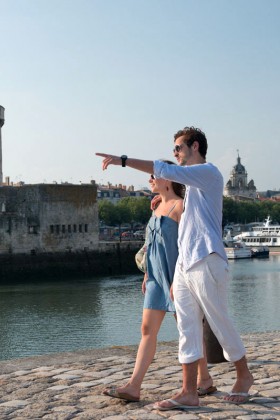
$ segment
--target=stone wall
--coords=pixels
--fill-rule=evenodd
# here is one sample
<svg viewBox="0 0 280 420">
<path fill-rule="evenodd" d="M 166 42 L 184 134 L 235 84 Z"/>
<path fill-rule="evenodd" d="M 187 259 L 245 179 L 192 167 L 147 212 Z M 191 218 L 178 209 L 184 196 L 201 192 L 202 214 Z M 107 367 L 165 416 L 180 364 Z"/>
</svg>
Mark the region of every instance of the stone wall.
<svg viewBox="0 0 280 420">
<path fill-rule="evenodd" d="M 39 185 L 5 186 L 0 187 L 0 282 L 28 278 L 39 279 L 43 277 L 62 278 L 69 276 L 82 276 L 86 275 L 101 276 L 136 273 L 140 273 L 135 264 L 135 254 L 142 245 L 141 241 L 129 242 L 99 242 L 99 232 L 97 194 L 96 184 L 80 185 L 37 184 Z"/>
<path fill-rule="evenodd" d="M 51 184 L 53 185 L 40 184 L 36 185 L 24 185 L 19 187 L 9 186 L 0 187 L 0 254 L 36 254 L 52 252 L 88 251 L 98 249 L 98 221 L 97 188 L 95 184 L 91 185 Z"/>
<path fill-rule="evenodd" d="M 9 282 L 13 280 L 35 279 L 48 278 L 64 279 L 67 277 L 100 276 L 106 276 L 130 274 L 141 274 L 136 265 L 135 260 L 135 254 L 142 245 L 142 242 L 115 242 L 101 243 L 99 248 L 94 251 L 64 252 L 33 254 L 4 254 L 0 255 L 0 282 Z"/>
</svg>

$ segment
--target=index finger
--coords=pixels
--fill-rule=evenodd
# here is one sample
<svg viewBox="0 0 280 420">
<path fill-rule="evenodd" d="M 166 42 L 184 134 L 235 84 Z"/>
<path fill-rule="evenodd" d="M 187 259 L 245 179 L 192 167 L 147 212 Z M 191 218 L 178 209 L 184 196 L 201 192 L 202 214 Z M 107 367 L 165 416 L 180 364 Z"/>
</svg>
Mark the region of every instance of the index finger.
<svg viewBox="0 0 280 420">
<path fill-rule="evenodd" d="M 95 155 L 106 158 L 106 157 L 110 156 L 108 154 L 100 153 L 95 153 Z"/>
</svg>

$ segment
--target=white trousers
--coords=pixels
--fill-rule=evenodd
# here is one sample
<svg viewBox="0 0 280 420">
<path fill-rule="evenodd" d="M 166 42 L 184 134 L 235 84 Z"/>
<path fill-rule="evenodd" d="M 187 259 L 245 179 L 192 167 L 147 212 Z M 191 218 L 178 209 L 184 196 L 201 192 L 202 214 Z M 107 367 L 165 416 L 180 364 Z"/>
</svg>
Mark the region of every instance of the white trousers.
<svg viewBox="0 0 280 420">
<path fill-rule="evenodd" d="M 184 364 L 191 363 L 203 357 L 203 325 L 202 320 L 204 315 L 223 349 L 224 357 L 229 361 L 235 362 L 241 359 L 245 354 L 245 348 L 228 314 L 227 303 L 227 284 L 229 279 L 228 266 L 226 262 L 217 254 L 213 253 L 194 265 L 191 269 L 186 272 L 177 264 L 174 276 L 173 287 L 174 299 L 177 317 L 177 324 L 179 332 L 179 362 Z"/>
</svg>

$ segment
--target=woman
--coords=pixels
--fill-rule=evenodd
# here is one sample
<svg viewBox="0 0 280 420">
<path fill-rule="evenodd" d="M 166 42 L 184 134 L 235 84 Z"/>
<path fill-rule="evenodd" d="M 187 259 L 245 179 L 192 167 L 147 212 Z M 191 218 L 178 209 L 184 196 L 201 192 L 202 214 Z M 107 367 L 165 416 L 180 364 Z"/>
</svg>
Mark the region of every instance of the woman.
<svg viewBox="0 0 280 420">
<path fill-rule="evenodd" d="M 183 209 L 184 185 L 162 179 L 155 179 L 154 175 L 151 175 L 149 180 L 151 191 L 159 195 L 155 209 L 152 214 L 147 226 L 146 242 L 147 250 L 146 260 L 147 268 L 142 285 L 142 290 L 145 296 L 144 301 L 141 332 L 142 336 L 139 346 L 133 373 L 127 384 L 123 386 L 106 388 L 103 393 L 111 397 L 124 399 L 128 401 L 139 401 L 141 386 L 145 375 L 155 355 L 158 333 L 166 312 L 171 312 L 175 315 L 175 308 L 172 297 L 172 284 L 173 276 L 178 255 L 177 241 L 178 233 L 178 226 Z M 206 364 L 203 368 L 203 373 L 208 382 L 210 378 Z M 170 164 L 174 162 L 164 161 Z"/>
</svg>

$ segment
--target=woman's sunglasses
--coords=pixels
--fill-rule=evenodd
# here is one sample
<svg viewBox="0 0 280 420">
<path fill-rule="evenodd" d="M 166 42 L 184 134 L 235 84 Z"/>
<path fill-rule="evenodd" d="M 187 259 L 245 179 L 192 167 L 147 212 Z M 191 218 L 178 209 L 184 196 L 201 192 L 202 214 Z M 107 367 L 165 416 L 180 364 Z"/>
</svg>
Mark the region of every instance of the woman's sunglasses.
<svg viewBox="0 0 280 420">
<path fill-rule="evenodd" d="M 155 176 L 152 174 L 151 173 L 150 178 L 153 180 L 155 180 Z"/>
</svg>

